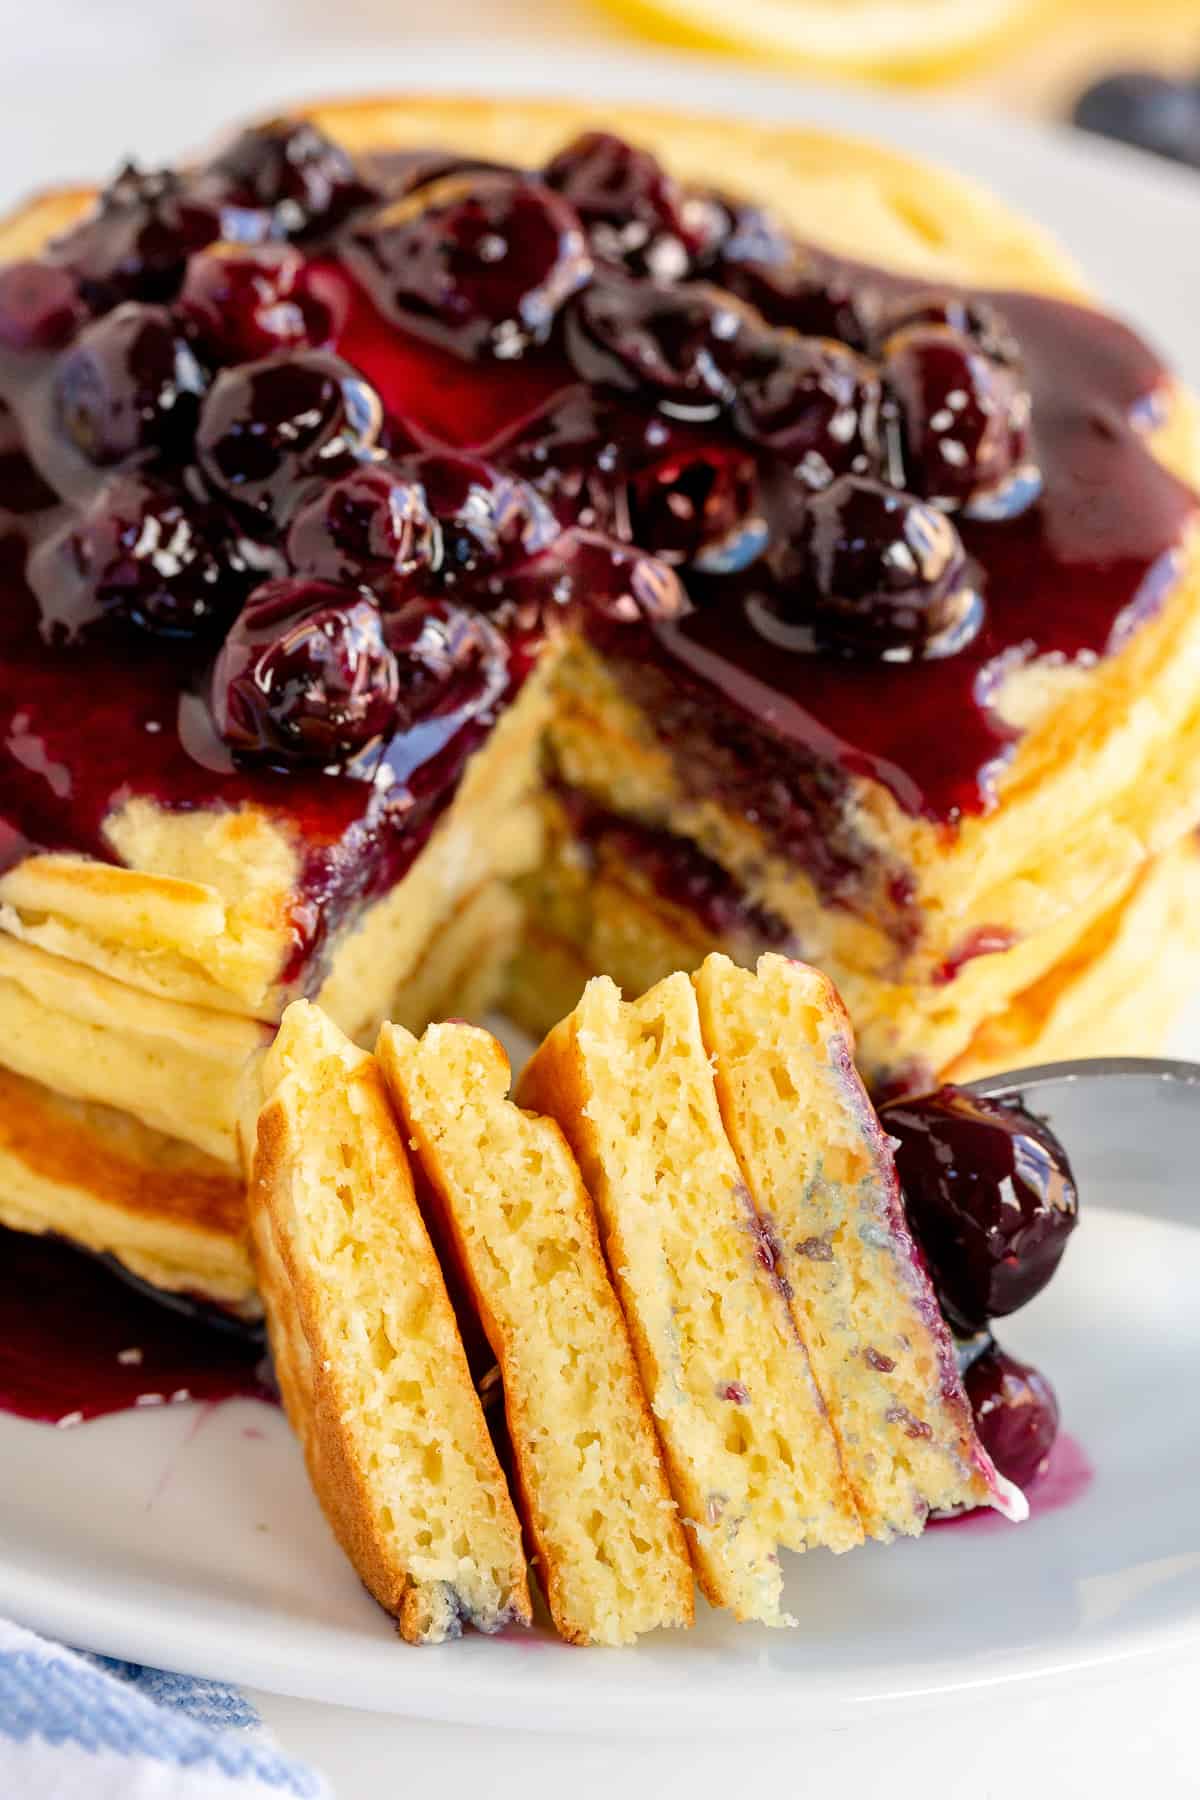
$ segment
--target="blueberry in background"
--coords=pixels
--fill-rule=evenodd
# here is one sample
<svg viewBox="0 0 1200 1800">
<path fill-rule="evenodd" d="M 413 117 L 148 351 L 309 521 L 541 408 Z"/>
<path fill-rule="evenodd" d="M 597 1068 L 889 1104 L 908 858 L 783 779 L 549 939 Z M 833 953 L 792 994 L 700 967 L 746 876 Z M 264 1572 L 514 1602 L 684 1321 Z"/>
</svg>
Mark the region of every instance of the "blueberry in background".
<svg viewBox="0 0 1200 1800">
<path fill-rule="evenodd" d="M 1072 117 L 1074 125 L 1086 131 L 1111 138 L 1194 168 L 1200 168 L 1200 82 L 1177 80 L 1148 71 L 1125 71 L 1106 76 L 1085 90 L 1076 103 Z"/>
</svg>

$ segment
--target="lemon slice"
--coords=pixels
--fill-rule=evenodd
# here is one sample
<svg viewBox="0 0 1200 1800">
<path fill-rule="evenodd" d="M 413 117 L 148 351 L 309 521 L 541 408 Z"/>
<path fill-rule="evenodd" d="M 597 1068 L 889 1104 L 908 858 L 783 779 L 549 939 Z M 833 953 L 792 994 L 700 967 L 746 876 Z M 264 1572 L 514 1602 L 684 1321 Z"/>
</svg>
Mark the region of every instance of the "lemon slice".
<svg viewBox="0 0 1200 1800">
<path fill-rule="evenodd" d="M 673 44 L 716 49 L 827 73 L 897 81 L 922 81 L 940 78 L 1007 48 L 1061 4 L 1061 0 L 608 0 L 609 5 L 642 31 Z"/>
</svg>

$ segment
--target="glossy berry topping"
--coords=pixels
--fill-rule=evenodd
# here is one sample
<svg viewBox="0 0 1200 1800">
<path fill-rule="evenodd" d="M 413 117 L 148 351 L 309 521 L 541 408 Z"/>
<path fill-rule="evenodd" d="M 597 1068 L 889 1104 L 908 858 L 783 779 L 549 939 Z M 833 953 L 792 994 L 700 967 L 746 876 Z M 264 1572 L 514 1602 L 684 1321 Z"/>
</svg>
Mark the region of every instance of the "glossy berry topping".
<svg viewBox="0 0 1200 1800">
<path fill-rule="evenodd" d="M 896 1165 L 912 1228 L 926 1256 L 940 1302 L 955 1330 L 969 1334 L 982 1328 L 990 1318 L 1009 1315 L 1039 1293 L 1053 1276 L 1078 1215 L 1078 1196 L 1065 1150 L 1046 1124 L 1019 1108 L 947 1085 L 929 1095 L 888 1105 L 880 1114 L 885 1129 L 897 1142 Z"/>
<path fill-rule="evenodd" d="M 764 235 L 761 216 L 752 210 L 740 216 L 751 224 L 733 232 L 721 247 L 711 267 L 711 278 L 755 308 L 770 325 L 789 329 L 802 336 L 834 339 L 854 349 L 864 350 L 871 341 L 872 296 L 843 269 L 792 244 L 781 245 L 768 226 Z"/>
<path fill-rule="evenodd" d="M 213 711 L 218 733 L 239 758 L 277 764 L 328 767 L 343 764 L 394 728 L 399 692 L 398 662 L 385 641 L 381 611 L 367 591 L 329 582 L 296 578 L 271 581 L 255 590 L 231 630 L 217 658 L 212 677 Z"/>
<path fill-rule="evenodd" d="M 220 510 L 159 479 L 139 472 L 115 476 L 105 483 L 76 522 L 38 548 L 31 560 L 28 575 L 40 602 L 44 635 L 73 641 L 94 619 L 117 618 L 150 633 L 179 637 L 210 636 L 229 625 L 250 588 L 261 578 L 250 565 L 246 549 Z"/>
<path fill-rule="evenodd" d="M 470 587 L 475 603 L 486 603 L 486 581 L 521 566 L 553 543 L 559 534 L 559 524 L 543 499 L 527 484 L 500 471 L 486 460 L 461 453 L 443 452 L 405 458 L 400 466 L 421 487 L 436 524 L 435 572 L 440 583 L 450 587 Z"/>
<path fill-rule="evenodd" d="M 153 452 L 178 459 L 189 450 L 207 377 L 166 308 L 128 301 L 86 328 L 59 362 L 53 381 L 53 409 L 56 425 L 70 445 L 90 464 L 105 467 Z"/>
<path fill-rule="evenodd" d="M 204 403 L 196 436 L 197 459 L 207 480 L 219 492 L 268 524 L 282 525 L 317 484 L 339 476 L 372 451 L 383 419 L 378 397 L 347 363 L 327 351 L 309 351 L 274 356 L 224 370 L 216 379 Z"/>
<path fill-rule="evenodd" d="M 94 211 L 50 246 L 48 257 L 74 274 L 89 305 L 98 312 L 126 299 L 164 301 L 175 297 L 189 254 L 225 235 L 263 235 L 266 220 L 227 216 L 218 202 L 198 195 L 183 178 L 171 171 L 143 171 L 130 163 L 103 192 Z"/>
<path fill-rule="evenodd" d="M 743 434 L 753 442 L 783 458 L 808 486 L 823 487 L 841 473 L 870 474 L 878 468 L 879 380 L 871 365 L 846 347 L 830 340 L 801 337 L 791 332 L 775 331 L 762 334 L 743 361 L 733 415 Z"/>
<path fill-rule="evenodd" d="M 544 168 L 545 182 L 566 197 L 583 222 L 596 260 L 625 264 L 631 271 L 663 280 L 680 279 L 715 234 L 720 217 L 710 200 L 688 195 L 650 152 L 633 146 L 610 131 L 587 130 L 562 149 Z"/>
<path fill-rule="evenodd" d="M 211 192 L 240 207 L 265 212 L 275 234 L 297 239 L 327 232 L 378 196 L 348 153 L 309 122 L 281 119 L 244 130 L 208 167 L 198 184 L 202 192 Z"/>
<path fill-rule="evenodd" d="M 782 619 L 810 628 L 817 644 L 851 655 L 908 660 L 944 655 L 970 638 L 981 624 L 981 604 L 971 580 L 963 547 L 952 522 L 941 512 L 877 481 L 843 475 L 801 504 L 798 519 L 779 545 L 773 545 L 769 556 L 777 581 L 775 605 Z"/>
<path fill-rule="evenodd" d="M 1028 1487 L 1044 1470 L 1059 1429 L 1059 1407 L 1052 1385 L 1042 1373 L 993 1345 L 974 1361 L 965 1374 L 964 1385 L 980 1440 L 1000 1474 L 1022 1488 Z"/>
<path fill-rule="evenodd" d="M 836 904 L 884 904 L 901 949 L 917 930 L 910 885 L 846 824 L 850 783 L 878 780 L 910 815 L 950 823 L 991 803 L 990 776 L 1018 733 L 988 703 L 990 673 L 1016 650 L 1070 659 L 1105 655 L 1113 621 L 1160 593 L 1195 506 L 1147 449 L 1143 422 L 1167 382 L 1161 364 L 1130 333 L 1093 311 L 1018 292 L 998 302 L 1022 348 L 1019 360 L 980 323 L 985 306 L 803 248 L 751 204 L 679 193 L 652 161 L 610 139 L 577 141 L 545 180 L 440 151 L 371 158 L 360 212 L 357 172 L 301 128 L 259 132 L 214 168 L 181 178 L 125 174 L 89 223 L 50 254 L 94 313 L 130 298 L 165 304 L 211 382 L 200 446 L 150 443 L 133 457 L 140 478 L 165 485 L 181 508 L 206 502 L 254 542 L 229 551 L 265 577 L 284 574 L 374 596 L 387 646 L 412 605 L 482 614 L 510 647 L 513 685 L 534 665 L 544 630 L 566 619 L 606 649 L 697 790 L 750 813 Z M 313 930 L 398 880 L 449 797 L 477 733 L 419 732 L 349 760 L 397 775 L 406 756 L 428 765 L 408 810 L 310 772 L 286 787 L 228 767 L 193 679 L 215 649 L 136 644 L 113 615 L 172 630 L 189 605 L 154 546 L 174 540 L 150 517 L 146 552 L 78 653 L 38 666 L 36 603 L 21 578 L 34 539 L 87 521 L 110 464 L 91 464 L 50 428 L 56 369 L 73 354 L 72 339 L 31 353 L 0 344 L 0 457 L 17 478 L 0 497 L 10 718 L 0 735 L 0 808 L 12 843 L 110 854 L 103 820 L 130 788 L 168 806 L 242 805 L 267 793 L 317 850 L 304 864 Z M 900 333 L 942 327 L 1032 383 L 1045 488 L 1016 527 L 971 517 L 977 494 L 946 523 L 911 495 L 879 493 L 906 480 L 901 408 L 893 397 L 881 458 L 861 475 L 847 417 L 866 418 L 875 371 L 848 352 L 882 357 Z M 407 239 L 437 293 L 434 312 L 397 311 L 371 235 L 400 190 L 417 204 L 399 223 L 425 217 L 450 180 L 469 217 L 471 189 L 569 215 L 604 301 L 593 310 L 588 287 L 571 294 L 536 345 L 521 318 L 516 342 L 474 318 L 443 332 L 434 314 L 459 277 L 458 246 Z M 324 350 L 295 343 L 287 314 L 297 292 L 325 298 L 341 363 L 333 397 L 258 378 L 263 362 L 296 364 Z M 471 281 L 508 280 L 533 240 L 484 232 L 464 258 Z M 237 294 L 220 283 L 248 254 L 226 246 L 271 246 Z M 296 761 L 297 738 L 271 725 L 260 760 Z M 435 452 L 457 462 L 457 487 L 411 464 Z M 367 374 L 365 425 L 341 384 Z M 303 237 L 306 267 L 292 288 L 289 236 Z M 489 366 L 457 354 L 482 328 Z M 812 339 L 840 340 L 814 375 Z M 1101 512 L 1078 501 L 1102 486 L 1113 502 Z M 655 630 L 609 630 L 609 622 L 651 618 Z M 349 479 L 381 466 L 385 485 Z M 39 519 L 54 490 L 63 516 Z M 506 363 L 494 352 L 520 345 L 529 353 Z M 362 857 L 339 857 L 348 832 Z"/>
<path fill-rule="evenodd" d="M 507 684 L 509 654 L 503 635 L 478 612 L 443 599 L 409 601 L 388 615 L 385 624 L 386 640 L 397 661 L 399 688 L 397 726 L 404 732 L 433 717 L 456 715 L 479 716 L 500 699 Z"/>
<path fill-rule="evenodd" d="M 668 564 L 633 547 L 624 547 L 605 536 L 584 532 L 572 533 L 567 561 L 569 598 L 579 610 L 616 623 L 676 620 L 691 609 L 685 588 Z"/>
<path fill-rule="evenodd" d="M 1019 346 L 1005 319 L 989 302 L 977 296 L 946 289 L 928 289 L 881 298 L 873 316 L 873 343 L 877 354 L 885 353 L 889 339 L 911 326 L 942 326 L 969 340 L 989 358 L 1013 367 L 1020 364 Z"/>
<path fill-rule="evenodd" d="M 913 325 L 891 337 L 886 347 L 882 369 L 886 391 L 898 423 L 903 483 L 912 491 L 947 508 L 966 507 L 977 516 L 1006 516 L 1027 506 L 1039 490 L 1030 447 L 1030 396 L 1018 371 L 985 355 L 972 341 L 942 325 Z"/>
<path fill-rule="evenodd" d="M 242 245 L 218 243 L 192 256 L 188 261 L 176 309 L 196 342 L 216 361 L 230 363 L 254 360 L 273 353 L 323 343 L 331 333 L 329 310 L 304 287 L 305 259 L 295 247 L 285 244 Z"/>
<path fill-rule="evenodd" d="M 562 197 L 541 184 L 514 174 L 479 172 L 444 177 L 372 213 L 355 226 L 347 248 L 350 262 L 386 314 L 466 356 L 513 360 L 546 339 L 562 304 L 591 278 L 592 265 L 579 217 Z"/>
<path fill-rule="evenodd" d="M 45 261 L 29 259 L 0 266 L 0 348 L 21 351 L 47 351 L 62 348 L 88 316 L 75 278 L 69 270 Z"/>
<path fill-rule="evenodd" d="M 398 199 L 447 176 L 481 172 L 517 175 L 523 173 L 516 166 L 441 148 L 409 148 L 397 147 L 367 153 L 363 160 L 364 171 L 382 200 Z"/>
<path fill-rule="evenodd" d="M 627 535 L 632 542 L 671 563 L 694 566 L 707 573 L 725 573 L 746 567 L 760 555 L 765 545 L 766 527 L 759 503 L 757 466 L 753 455 L 742 449 L 714 445 L 710 450 L 682 449 L 640 469 L 630 479 L 624 491 L 627 514 Z"/>
<path fill-rule="evenodd" d="M 779 219 L 763 206 L 743 198 L 717 192 L 708 196 L 708 203 L 715 211 L 716 230 L 705 247 L 704 265 L 716 278 L 747 265 L 763 269 L 795 268 L 798 254 L 797 245 Z"/>
<path fill-rule="evenodd" d="M 389 463 L 358 465 L 322 489 L 294 516 L 285 544 L 290 565 L 299 573 L 371 586 L 385 606 L 390 595 L 409 592 L 440 560 L 440 534 L 428 506 L 423 486 Z"/>
<path fill-rule="evenodd" d="M 1200 86 L 1147 71 L 1116 72 L 1091 85 L 1076 103 L 1072 121 L 1083 130 L 1111 138 L 1200 169 Z"/>
<path fill-rule="evenodd" d="M 678 416 L 699 419 L 711 418 L 732 403 L 736 389 L 736 373 L 748 334 L 756 328 L 753 315 L 725 292 L 706 284 L 665 286 L 607 278 L 589 287 L 568 310 L 566 344 L 573 365 L 582 378 L 651 399 Z"/>
</svg>

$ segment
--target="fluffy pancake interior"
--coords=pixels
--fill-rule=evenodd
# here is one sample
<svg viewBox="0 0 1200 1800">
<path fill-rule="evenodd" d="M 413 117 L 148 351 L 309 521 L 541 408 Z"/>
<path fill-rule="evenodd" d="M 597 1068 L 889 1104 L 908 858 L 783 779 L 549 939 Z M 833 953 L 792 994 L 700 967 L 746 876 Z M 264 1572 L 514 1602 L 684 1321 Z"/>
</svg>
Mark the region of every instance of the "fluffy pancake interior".
<svg viewBox="0 0 1200 1800">
<path fill-rule="evenodd" d="M 523 1079 L 520 1098 L 558 1118 L 577 1153 L 605 1231 L 607 1253 L 630 1326 L 677 1496 L 693 1537 L 698 1575 L 708 1597 L 744 1618 L 783 1624 L 778 1546 L 849 1548 L 862 1537 L 827 1417 L 764 1252 L 753 1209 L 721 1123 L 690 982 L 682 975 L 670 977 L 637 1002 L 627 1004 L 606 978 L 591 982 L 575 1014 L 547 1040 Z"/>
<path fill-rule="evenodd" d="M 588 1197 L 562 1134 L 551 1122 L 524 1113 L 508 1099 L 509 1068 L 503 1049 L 489 1033 L 466 1024 L 432 1025 L 419 1042 L 406 1031 L 384 1026 L 378 1058 L 501 1367 L 510 1432 L 527 1517 L 555 1625 L 572 1642 L 622 1644 L 657 1626 L 691 1623 L 693 1578 L 625 1327 L 605 1270 Z"/>
<path fill-rule="evenodd" d="M 285 1400 L 306 1451 L 315 1487 L 338 1534 L 368 1587 L 398 1618 L 405 1637 L 430 1642 L 455 1633 L 464 1618 L 487 1631 L 530 1614 L 519 1528 L 482 1416 L 446 1291 L 417 1207 L 404 1148 L 374 1060 L 351 1045 L 315 1007 L 302 1002 L 290 1008 L 262 1070 L 266 1103 L 259 1118 L 250 1203 L 259 1272 Z"/>
<path fill-rule="evenodd" d="M 921 1531 L 929 1510 L 987 1503 L 992 1497 L 937 1305 L 907 1229 L 888 1147 L 853 1066 L 850 1024 L 828 979 L 804 965 L 771 954 L 760 959 L 757 975 L 713 954 L 693 979 L 725 1124 L 759 1213 L 770 1222 L 795 1317 L 840 1440 L 845 1464 L 866 1529 L 877 1538 Z"/>
</svg>

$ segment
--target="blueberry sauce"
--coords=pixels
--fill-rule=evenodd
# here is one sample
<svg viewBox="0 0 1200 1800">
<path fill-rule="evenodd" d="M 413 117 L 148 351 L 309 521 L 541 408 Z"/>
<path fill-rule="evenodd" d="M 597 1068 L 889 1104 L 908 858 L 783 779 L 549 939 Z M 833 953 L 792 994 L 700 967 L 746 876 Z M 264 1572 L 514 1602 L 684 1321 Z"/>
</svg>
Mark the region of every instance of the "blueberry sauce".
<svg viewBox="0 0 1200 1800">
<path fill-rule="evenodd" d="M 1042 493 L 1022 515 L 1005 521 L 959 520 L 966 553 L 985 574 L 986 617 L 972 641 L 953 656 L 900 664 L 788 653 L 786 632 L 754 629 L 755 571 L 748 571 L 735 594 L 704 593 L 699 608 L 686 618 L 653 628 L 645 651 L 672 680 L 682 671 L 714 703 L 756 725 L 765 758 L 819 758 L 843 775 L 879 781 L 908 813 L 944 822 L 986 809 L 997 769 L 1011 751 L 1018 735 L 987 706 L 987 684 L 997 668 L 1033 653 L 1071 659 L 1102 655 L 1120 635 L 1132 610 L 1149 612 L 1170 586 L 1183 530 L 1193 514 L 1193 496 L 1154 462 L 1135 417 L 1161 386 L 1165 374 L 1151 352 L 1125 328 L 1092 311 L 1029 295 L 994 295 L 1020 342 L 1029 374 Z"/>
<path fill-rule="evenodd" d="M 1040 1471 L 1028 1484 L 1024 1491 L 1029 1502 L 1031 1522 L 1075 1503 L 1089 1490 L 1095 1478 L 1095 1469 L 1085 1449 L 1071 1433 L 1060 1431 Z M 927 1529 L 945 1529 L 952 1526 L 955 1530 L 1006 1531 L 1009 1523 L 998 1513 L 986 1507 L 943 1517 L 934 1516 L 927 1521 Z"/>
<path fill-rule="evenodd" d="M 438 152 L 354 161 L 309 126 L 276 121 L 187 175 L 123 170 L 92 217 L 0 281 L 0 464 L 7 473 L 0 524 L 0 867 L 39 847 L 112 857 L 105 820 L 134 795 L 170 808 L 261 805 L 295 835 L 302 862 L 289 980 L 312 986 L 328 931 L 404 874 L 452 797 L 465 765 L 565 617 L 593 636 L 650 714 L 689 783 L 755 818 L 829 898 L 867 910 L 902 943 L 916 934 L 907 872 L 858 841 L 844 801 L 853 778 L 876 779 L 909 811 L 947 826 L 989 804 L 992 779 L 1017 735 L 987 705 L 996 671 L 1034 653 L 1100 657 L 1167 592 L 1194 501 L 1152 458 L 1143 436 L 1167 376 L 1140 340 L 1100 314 L 1031 295 L 954 296 L 805 251 L 740 201 L 678 188 L 644 153 L 591 133 L 536 176 Z M 425 456 L 449 447 L 481 453 L 487 470 L 455 499 L 438 500 Z M 370 590 L 289 612 L 273 583 L 316 577 Z M 332 572 L 313 551 L 336 482 L 351 511 Z M 424 486 L 431 529 L 397 534 L 398 499 Z M 241 606 L 280 640 L 249 646 Z M 485 616 L 492 632 L 457 627 L 446 608 Z M 965 395 L 958 425 L 946 426 L 943 389 Z"/>
<path fill-rule="evenodd" d="M 560 787 L 556 791 L 570 822 L 575 845 L 600 861 L 631 872 L 665 902 L 672 904 L 719 939 L 737 933 L 766 948 L 800 954 L 787 922 L 754 902 L 724 868 L 702 852 L 693 840 L 598 808 L 581 790 Z"/>
<path fill-rule="evenodd" d="M 65 1426 L 125 1410 L 189 1400 L 209 1402 L 241 1397 L 273 1402 L 277 1396 L 266 1372 L 261 1332 L 234 1322 L 201 1304 L 141 1291 L 100 1260 L 57 1240 L 0 1230 L 0 1410 L 31 1420 Z"/>
</svg>

